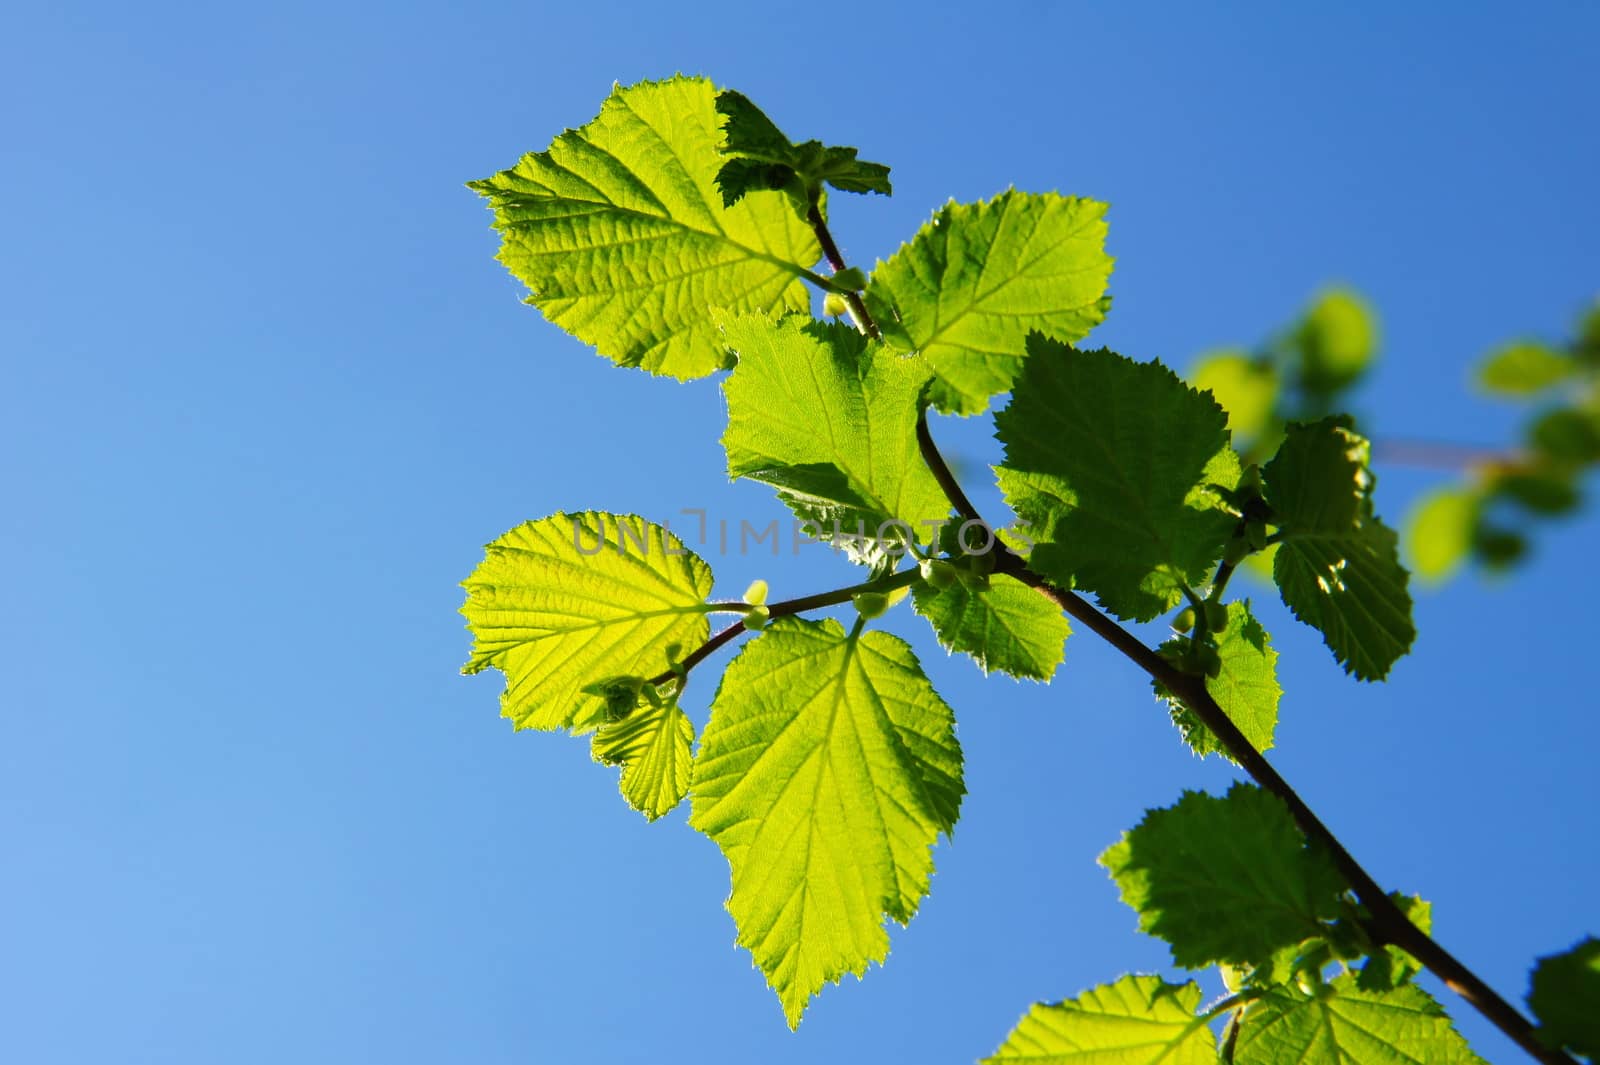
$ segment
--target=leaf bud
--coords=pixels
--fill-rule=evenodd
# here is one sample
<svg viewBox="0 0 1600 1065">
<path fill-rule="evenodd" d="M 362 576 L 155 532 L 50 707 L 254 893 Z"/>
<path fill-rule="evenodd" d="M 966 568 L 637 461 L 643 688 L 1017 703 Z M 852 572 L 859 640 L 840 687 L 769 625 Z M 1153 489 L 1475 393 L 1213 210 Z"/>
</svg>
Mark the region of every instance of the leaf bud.
<svg viewBox="0 0 1600 1065">
<path fill-rule="evenodd" d="M 752 582 L 745 591 L 743 599 L 745 603 L 754 606 L 760 606 L 766 604 L 768 593 L 768 583 L 764 580 L 759 579 Z"/>
<path fill-rule="evenodd" d="M 937 590 L 942 590 L 948 588 L 958 580 L 958 573 L 956 569 L 950 562 L 940 559 L 928 559 L 921 562 L 919 566 L 922 578 L 931 586 Z"/>
<path fill-rule="evenodd" d="M 889 598 L 886 594 L 878 592 L 861 592 L 853 595 L 852 600 L 857 610 L 863 618 L 870 620 L 882 615 L 889 607 Z"/>
<path fill-rule="evenodd" d="M 760 632 L 765 628 L 770 618 L 770 609 L 764 605 L 756 605 L 746 612 L 743 618 L 743 624 L 746 629 L 755 632 Z"/>
<path fill-rule="evenodd" d="M 823 306 L 823 314 L 827 317 L 842 317 L 849 313 L 849 305 L 844 296 L 838 293 L 830 292 L 824 295 Z"/>
<path fill-rule="evenodd" d="M 1183 609 L 1175 616 L 1171 623 L 1171 628 L 1178 633 L 1187 633 L 1193 629 L 1197 620 L 1196 610 L 1191 606 Z"/>
</svg>

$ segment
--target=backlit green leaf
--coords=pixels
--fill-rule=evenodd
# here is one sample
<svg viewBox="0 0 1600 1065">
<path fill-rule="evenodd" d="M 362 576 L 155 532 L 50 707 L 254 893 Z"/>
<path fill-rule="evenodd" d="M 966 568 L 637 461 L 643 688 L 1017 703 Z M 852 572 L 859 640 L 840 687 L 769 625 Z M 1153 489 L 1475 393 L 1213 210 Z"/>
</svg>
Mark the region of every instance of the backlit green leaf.
<svg viewBox="0 0 1600 1065">
<path fill-rule="evenodd" d="M 1247 1006 L 1235 1047 L 1235 1065 L 1413 1065 L 1482 1065 L 1435 1000 L 1413 983 L 1384 992 L 1368 992 L 1356 986 L 1354 975 L 1344 975 L 1310 995 L 1292 987 L 1279 987 Z"/>
<path fill-rule="evenodd" d="M 1321 631 L 1328 646 L 1348 672 L 1364 680 L 1381 680 L 1415 640 L 1407 573 L 1398 560 L 1397 536 L 1374 515 L 1371 501 L 1375 479 L 1368 467 L 1369 444 L 1334 418 L 1310 424 L 1290 426 L 1277 454 L 1263 471 L 1267 500 L 1275 511 L 1283 539 L 1273 565 L 1282 598 L 1298 618 Z"/>
<path fill-rule="evenodd" d="M 1447 487 L 1430 492 L 1412 511 L 1406 529 L 1406 555 L 1419 577 L 1427 581 L 1441 581 L 1453 574 L 1471 553 L 1481 502 L 1477 492 L 1454 487 Z"/>
<path fill-rule="evenodd" d="M 1239 462 L 1228 442 L 1225 414 L 1210 397 L 1192 389 L 1160 363 L 1138 363 L 1103 349 L 1083 351 L 1034 335 L 1010 405 L 996 415 L 997 433 L 1007 451 L 998 475 L 1009 505 L 1030 524 L 1029 535 L 1037 543 L 1029 564 L 1058 582 L 1094 592 L 1106 608 L 1127 619 L 1147 620 L 1170 610 L 1182 597 L 1182 587 L 1203 585 L 1237 522 L 1217 489 L 1231 489 L 1239 482 Z"/>
<path fill-rule="evenodd" d="M 931 844 L 954 827 L 963 791 L 961 754 L 951 710 L 935 693 L 906 643 L 879 631 L 850 636 L 835 622 L 782 618 L 744 648 L 723 676 L 694 766 L 690 824 L 715 840 L 733 869 L 729 907 L 738 929 L 738 943 L 749 950 L 779 997 L 791 1027 L 797 1025 L 810 996 L 845 973 L 862 975 L 869 962 L 885 960 L 889 943 L 883 917 L 908 922 L 929 888 Z"/>
<path fill-rule="evenodd" d="M 1012 190 L 979 204 L 947 204 L 912 240 L 874 270 L 866 296 L 887 338 L 924 354 L 938 378 L 931 396 L 940 410 L 964 414 L 982 413 L 992 395 L 1009 389 L 1024 358 L 1028 331 L 1034 330 L 1074 343 L 1102 321 L 1109 307 L 1106 289 L 1113 261 L 1104 251 L 1106 205 L 1094 201 L 1051 194 L 1033 195 Z"/>
<path fill-rule="evenodd" d="M 1207 690 L 1255 749 L 1264 752 L 1272 747 L 1281 689 L 1275 675 L 1276 654 L 1265 631 L 1250 613 L 1248 601 L 1227 604 L 1228 624 L 1222 632 L 1215 634 L 1221 668 L 1218 676 L 1206 680 Z M 1187 743 L 1200 756 L 1216 753 L 1227 756 L 1217 738 L 1190 709 L 1156 682 L 1156 694 L 1170 703 L 1173 719 Z M 1160 649 L 1170 657 L 1180 641 L 1172 641 Z"/>
<path fill-rule="evenodd" d="M 1491 392 L 1512 396 L 1525 396 L 1541 391 L 1574 375 L 1579 367 L 1571 357 L 1538 343 L 1520 342 L 1507 345 L 1494 352 L 1477 370 L 1477 379 L 1480 386 Z"/>
<path fill-rule="evenodd" d="M 1053 1004 L 1035 1004 L 994 1055 L 984 1060 L 984 1065 L 1014 1063 L 1036 1065 L 1217 1065 L 1218 1052 L 1214 1036 L 1197 1012 L 1202 992 L 1196 983 L 1170 984 L 1155 976 L 1129 975 L 1111 984 L 1096 987 L 1071 1000 Z"/>
<path fill-rule="evenodd" d="M 738 365 L 724 383 L 730 418 L 723 438 L 731 476 L 751 478 L 774 486 L 799 515 L 830 534 L 835 520 L 846 534 L 928 541 L 934 524 L 949 515 L 949 503 L 919 454 L 914 427 L 928 372 L 924 359 L 902 356 L 842 325 L 820 323 L 797 315 L 775 323 L 747 316 L 725 322 L 725 342 L 739 354 Z M 905 524 L 886 528 L 891 519 Z"/>
<path fill-rule="evenodd" d="M 640 700 L 627 716 L 600 725 L 592 740 L 593 757 L 604 764 L 623 766 L 619 786 L 628 803 L 651 820 L 659 818 L 677 806 L 687 792 L 690 780 L 691 752 L 694 736 L 693 725 L 672 696 L 654 701 Z"/>
<path fill-rule="evenodd" d="M 1364 300 L 1351 289 L 1336 288 L 1321 293 L 1306 314 L 1295 335 L 1301 361 L 1300 369 L 1301 383 L 1308 391 L 1326 394 L 1348 387 L 1364 373 L 1376 352 L 1377 342 L 1377 325 L 1375 316 Z"/>
<path fill-rule="evenodd" d="M 1141 823 L 1099 858 L 1119 886 L 1123 900 L 1138 912 L 1140 928 L 1169 942 L 1176 963 L 1192 969 L 1219 962 L 1249 965 L 1266 965 L 1276 951 L 1323 932 L 1323 921 L 1337 915 L 1345 885 L 1325 852 L 1309 846 L 1279 799 L 1255 786 L 1235 784 L 1224 799 L 1190 791 L 1173 807 L 1149 812 Z"/>
<path fill-rule="evenodd" d="M 1062 611 L 1034 590 L 1007 576 L 993 575 L 987 588 L 977 588 L 959 580 L 940 590 L 923 581 L 913 588 L 913 608 L 929 620 L 944 648 L 970 654 L 985 672 L 996 670 L 1017 677 L 1048 680 L 1063 657 L 1063 644 L 1071 629 Z"/>
<path fill-rule="evenodd" d="M 710 568 L 671 533 L 638 517 L 588 511 L 558 514 L 517 527 L 487 546 L 485 559 L 463 584 L 469 596 L 462 610 L 476 641 L 465 673 L 496 667 L 507 676 L 501 711 L 520 728 L 589 730 L 602 721 L 607 703 L 598 686 L 618 677 L 653 677 L 669 669 L 669 650 L 689 650 L 706 640 L 709 627 L 703 604 L 714 584 Z"/>
<path fill-rule="evenodd" d="M 806 310 L 810 297 L 799 277 L 822 257 L 814 235 L 783 198 L 760 193 L 726 209 L 715 185 L 722 136 L 711 83 L 702 78 L 678 77 L 614 90 L 593 122 L 557 137 L 547 152 L 527 154 L 515 167 L 470 185 L 490 201 L 503 242 L 498 258 L 531 290 L 528 299 L 553 321 L 619 364 L 684 379 L 700 377 L 728 364 L 726 353 L 709 313 L 713 308 L 764 313 Z"/>
<path fill-rule="evenodd" d="M 1216 401 L 1227 413 L 1229 429 L 1236 439 L 1256 436 L 1269 426 L 1279 387 L 1275 370 L 1270 363 L 1258 362 L 1241 352 L 1223 351 L 1203 357 L 1189 376 L 1195 388 L 1212 393 Z"/>
<path fill-rule="evenodd" d="M 1600 1062 L 1600 940 L 1590 937 L 1565 953 L 1540 958 L 1533 972 L 1528 1000 L 1531 1009 L 1540 1022 L 1540 1035 L 1550 1046 L 1564 1046 L 1581 1055 Z"/>
</svg>

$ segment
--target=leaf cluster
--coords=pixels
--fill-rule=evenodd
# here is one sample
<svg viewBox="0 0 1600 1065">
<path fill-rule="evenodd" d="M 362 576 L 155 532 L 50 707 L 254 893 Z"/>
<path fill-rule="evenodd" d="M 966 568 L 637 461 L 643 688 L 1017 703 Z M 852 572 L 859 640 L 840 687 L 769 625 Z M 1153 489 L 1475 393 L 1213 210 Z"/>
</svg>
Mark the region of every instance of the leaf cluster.
<svg viewBox="0 0 1600 1065">
<path fill-rule="evenodd" d="M 494 541 L 463 587 L 474 646 L 466 670 L 503 672 L 502 711 L 517 727 L 590 734 L 593 759 L 619 769 L 623 798 L 653 821 L 688 801 L 688 823 L 717 843 L 731 869 L 730 915 L 792 1026 L 823 986 L 886 959 L 889 921 L 909 923 L 929 889 L 934 844 L 954 831 L 965 790 L 956 711 L 937 694 L 908 643 L 873 626 L 905 597 L 947 650 L 1017 678 L 1048 682 L 1062 661 L 1070 613 L 1141 661 L 1192 751 L 1229 757 L 1260 778 L 1260 752 L 1272 747 L 1281 694 L 1271 639 L 1247 600 L 1226 597 L 1235 570 L 1265 557 L 1283 602 L 1357 679 L 1382 680 L 1414 641 L 1408 581 L 1393 532 L 1376 515 L 1369 442 L 1329 406 L 1361 377 L 1376 335 L 1365 308 L 1349 293 L 1332 292 L 1264 351 L 1209 361 L 1194 388 L 1161 364 L 1078 344 L 1109 311 L 1105 205 L 1083 198 L 1008 190 L 979 203 L 947 205 L 870 274 L 842 263 L 825 221 L 826 189 L 889 195 L 888 170 L 847 148 L 792 141 L 745 97 L 693 77 L 618 87 L 594 120 L 474 187 L 490 202 L 504 261 L 546 317 L 618 363 L 688 380 L 723 370 L 728 476 L 767 484 L 817 539 L 844 548 L 858 579 L 833 590 L 773 602 L 759 580 L 738 600 L 714 600 L 711 568 L 666 529 L 637 516 L 584 510 L 530 521 Z M 1222 966 L 1231 997 L 1202 1009 L 1198 987 L 1134 975 L 1028 1014 L 992 1060 L 1390 1062 L 1475 1060 L 1414 977 L 1420 962 L 1377 932 L 1385 920 L 1428 924 L 1426 903 L 1367 892 L 1277 793 L 1239 784 L 1222 799 L 1194 793 L 1148 817 L 1101 857 L 1145 931 L 1166 940 L 1179 967 Z M 973 416 L 990 409 L 1005 452 L 996 481 L 1023 528 L 999 534 L 979 517 L 931 441 L 930 411 Z M 1572 986 L 1593 984 L 1585 961 L 1548 961 L 1534 995 L 1551 1037 L 1582 1051 L 1592 1033 L 1573 1018 Z M 692 676 L 722 648 L 744 639 L 718 683 L 699 739 L 682 699 Z M 846 303 L 857 328 L 813 318 L 805 284 Z M 1152 653 L 1117 625 L 1166 617 L 1174 634 Z M 734 619 L 713 635 L 712 614 Z"/>
</svg>

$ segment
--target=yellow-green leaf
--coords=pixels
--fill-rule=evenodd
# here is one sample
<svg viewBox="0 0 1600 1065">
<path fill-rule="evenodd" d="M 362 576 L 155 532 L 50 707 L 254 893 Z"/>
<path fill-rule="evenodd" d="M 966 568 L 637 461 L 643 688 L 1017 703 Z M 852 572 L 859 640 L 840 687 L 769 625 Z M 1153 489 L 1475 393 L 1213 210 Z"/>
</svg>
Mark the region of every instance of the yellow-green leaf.
<svg viewBox="0 0 1600 1065">
<path fill-rule="evenodd" d="M 630 805 L 653 821 L 676 807 L 689 788 L 694 728 L 673 697 L 638 701 L 634 710 L 619 720 L 607 722 L 599 727 L 592 741 L 593 758 L 605 764 L 622 766 L 620 786 L 623 795 Z"/>
<path fill-rule="evenodd" d="M 507 676 L 501 710 L 518 728 L 587 730 L 599 724 L 607 703 L 596 687 L 618 677 L 651 677 L 667 671 L 674 653 L 690 651 L 706 639 L 709 629 L 704 603 L 714 584 L 710 568 L 669 532 L 638 517 L 587 511 L 557 514 L 519 526 L 487 546 L 485 559 L 463 584 L 469 595 L 462 609 L 476 642 L 464 673 L 495 667 Z"/>
<path fill-rule="evenodd" d="M 1128 975 L 1111 984 L 1096 987 L 1071 1000 L 1053 1004 L 1036 1004 L 1011 1032 L 1002 1047 L 982 1065 L 1186 1065 L 1217 1065 L 1218 1055 L 1215 1038 L 1197 1011 L 1202 991 L 1193 981 L 1178 986 L 1151 975 Z"/>
<path fill-rule="evenodd" d="M 907 923 L 929 888 L 932 843 L 953 829 L 963 792 L 961 755 L 951 710 L 934 691 L 906 643 L 882 632 L 847 633 L 837 622 L 785 618 L 776 620 L 734 659 L 721 682 L 693 769 L 690 824 L 716 841 L 732 867 L 732 892 L 728 902 L 739 936 L 778 995 L 791 1027 L 797 1025 L 808 1000 L 827 983 L 887 957 L 886 916 Z"/>
<path fill-rule="evenodd" d="M 527 154 L 516 166 L 470 185 L 491 203 L 503 242 L 498 258 L 531 290 L 528 299 L 552 321 L 618 363 L 682 379 L 702 377 L 730 363 L 709 313 L 714 308 L 761 313 L 806 310 L 810 297 L 801 278 L 822 256 L 813 233 L 779 193 L 755 192 L 728 208 L 715 184 L 723 135 L 710 80 L 683 76 L 615 89 L 591 124 L 558 136 L 547 151 Z"/>
<path fill-rule="evenodd" d="M 1442 581 L 1455 572 L 1471 552 L 1481 506 L 1477 492 L 1451 487 L 1434 491 L 1417 504 L 1410 514 L 1406 529 L 1406 554 L 1419 577 L 1428 581 Z"/>
<path fill-rule="evenodd" d="M 1063 341 L 1076 342 L 1102 321 L 1110 305 L 1105 292 L 1114 260 L 1104 253 L 1106 204 L 1057 194 L 1027 194 L 1010 190 L 993 199 L 973 204 L 948 204 L 907 244 L 874 270 L 866 295 L 888 339 L 923 352 L 938 379 L 930 395 L 940 410 L 964 414 L 982 413 L 992 395 L 1008 390 L 1025 356 L 1027 333 L 1036 330 Z"/>
</svg>

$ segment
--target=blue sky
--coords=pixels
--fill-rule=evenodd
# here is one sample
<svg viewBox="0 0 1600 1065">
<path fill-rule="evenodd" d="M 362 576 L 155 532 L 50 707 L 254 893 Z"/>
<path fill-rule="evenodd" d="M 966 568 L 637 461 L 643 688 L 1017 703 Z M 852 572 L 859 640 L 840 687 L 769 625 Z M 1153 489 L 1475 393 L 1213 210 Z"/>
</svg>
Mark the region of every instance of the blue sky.
<svg viewBox="0 0 1600 1065">
<path fill-rule="evenodd" d="M 648 827 L 578 740 L 512 731 L 497 715 L 497 679 L 456 675 L 467 653 L 458 586 L 490 539 L 523 519 L 590 505 L 670 519 L 685 507 L 761 522 L 780 513 L 764 489 L 724 479 L 719 391 L 616 370 L 519 304 L 478 199 L 462 187 L 593 115 L 612 82 L 696 71 L 748 93 L 794 135 L 856 145 L 895 168 L 892 200 L 836 197 L 835 228 L 853 262 L 885 257 L 945 199 L 1049 188 L 1110 201 L 1116 309 L 1096 340 L 1182 367 L 1208 346 L 1259 339 L 1329 280 L 1355 284 L 1383 314 L 1385 359 L 1358 406 L 1382 434 L 1496 444 L 1519 418 L 1472 395 L 1466 368 L 1494 343 L 1520 334 L 1561 338 L 1600 282 L 1592 4 L 1239 5 L 1227 17 L 1180 5 L 637 6 L 25 5 L 0 31 L 0 371 L 0 558 L 0 1059 L 45 1063 L 968 1061 L 992 1050 L 1027 1005 L 1165 963 L 1092 859 L 1147 809 L 1231 775 L 1186 753 L 1135 669 L 1081 633 L 1049 688 L 990 679 L 942 653 L 908 610 L 891 615 L 959 716 L 970 793 L 954 843 L 940 846 L 932 895 L 883 968 L 822 993 L 796 1035 L 732 938 L 724 860 L 677 815 Z M 1275 762 L 1382 882 L 1432 898 L 1440 940 L 1518 1002 L 1529 962 L 1596 927 L 1591 558 L 1600 524 L 1593 511 L 1541 534 L 1532 563 L 1505 582 L 1470 577 L 1418 597 L 1418 647 L 1384 686 L 1351 682 L 1262 588 L 1286 694 Z M 765 576 L 778 598 L 852 580 L 844 564 L 816 551 L 799 559 L 709 555 L 724 593 Z M 1397 518 L 1437 474 L 1383 468 L 1379 508 Z M 983 425 L 940 425 L 941 439 L 974 470 L 993 455 Z M 1481 1054 L 1517 1061 L 1506 1042 L 1441 992 Z"/>
</svg>

